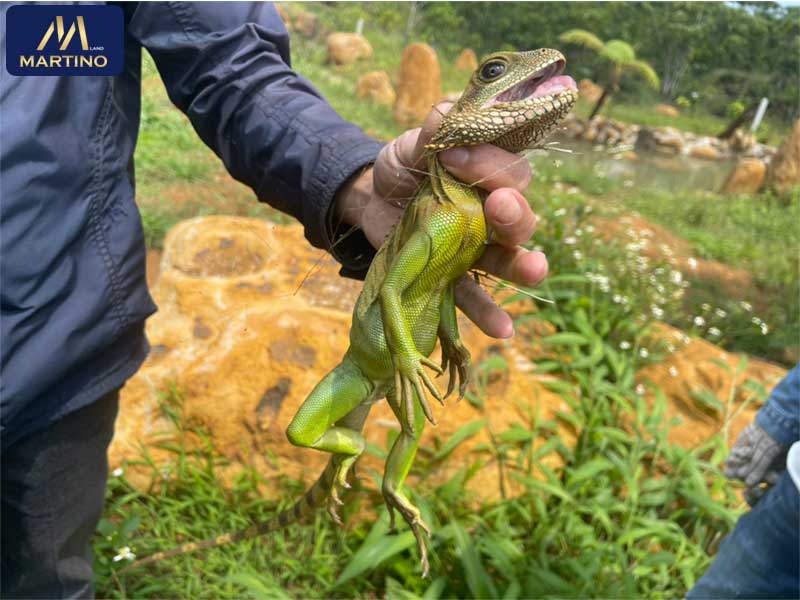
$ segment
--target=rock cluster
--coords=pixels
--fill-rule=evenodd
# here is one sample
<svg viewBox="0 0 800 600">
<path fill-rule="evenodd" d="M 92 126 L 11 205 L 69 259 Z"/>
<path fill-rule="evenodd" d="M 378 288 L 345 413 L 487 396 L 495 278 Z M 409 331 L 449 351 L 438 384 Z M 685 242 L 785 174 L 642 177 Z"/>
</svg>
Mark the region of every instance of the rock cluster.
<svg viewBox="0 0 800 600">
<path fill-rule="evenodd" d="M 564 123 L 565 132 L 568 136 L 595 144 L 611 147 L 622 146 L 634 147 L 638 150 L 668 154 L 686 155 L 707 160 L 729 159 L 735 156 L 758 158 L 767 162 L 775 154 L 775 148 L 758 143 L 752 135 L 738 130 L 730 139 L 724 140 L 711 136 L 705 136 L 683 131 L 673 127 L 653 127 L 636 125 L 601 116 L 597 116 L 590 121 L 571 116 Z"/>
</svg>

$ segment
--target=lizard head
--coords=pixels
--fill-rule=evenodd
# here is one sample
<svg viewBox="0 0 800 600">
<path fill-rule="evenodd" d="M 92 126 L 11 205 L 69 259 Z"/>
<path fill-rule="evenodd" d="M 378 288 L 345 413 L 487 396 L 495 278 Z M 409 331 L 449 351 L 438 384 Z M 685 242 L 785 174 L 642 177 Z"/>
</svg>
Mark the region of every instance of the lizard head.
<svg viewBox="0 0 800 600">
<path fill-rule="evenodd" d="M 569 111 L 577 98 L 577 86 L 572 78 L 562 74 L 567 62 L 561 52 L 551 49 L 539 49 L 525 52 L 503 52 L 491 54 L 484 59 L 472 76 L 466 89 L 459 100 L 446 115 L 426 149 L 436 152 L 453 147 L 490 143 L 512 152 L 519 152 L 536 146 Z"/>
</svg>

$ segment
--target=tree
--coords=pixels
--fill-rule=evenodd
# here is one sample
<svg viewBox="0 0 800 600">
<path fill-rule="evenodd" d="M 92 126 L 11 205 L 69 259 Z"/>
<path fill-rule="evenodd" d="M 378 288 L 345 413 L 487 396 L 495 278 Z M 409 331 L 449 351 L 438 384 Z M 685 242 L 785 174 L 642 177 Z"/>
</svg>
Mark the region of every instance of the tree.
<svg viewBox="0 0 800 600">
<path fill-rule="evenodd" d="M 560 42 L 581 45 L 594 51 L 602 58 L 611 63 L 611 70 L 608 81 L 604 87 L 603 92 L 590 114 L 590 120 L 598 113 L 611 95 L 618 91 L 620 79 L 625 72 L 640 74 L 651 87 L 657 90 L 660 84 L 659 78 L 655 71 L 647 62 L 637 59 L 633 47 L 624 41 L 615 39 L 604 42 L 591 32 L 580 29 L 572 29 L 559 35 Z"/>
</svg>

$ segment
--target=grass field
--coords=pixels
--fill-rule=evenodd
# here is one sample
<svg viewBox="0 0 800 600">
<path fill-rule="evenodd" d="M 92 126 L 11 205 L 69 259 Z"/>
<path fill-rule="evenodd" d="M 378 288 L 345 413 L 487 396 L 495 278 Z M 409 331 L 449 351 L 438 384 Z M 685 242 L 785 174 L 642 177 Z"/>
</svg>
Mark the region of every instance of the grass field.
<svg viewBox="0 0 800 600">
<path fill-rule="evenodd" d="M 120 472 L 110 479 L 106 511 L 95 541 L 99 597 L 299 598 L 358 597 L 420 598 L 631 597 L 669 598 L 683 595 L 708 565 L 710 555 L 745 507 L 719 469 L 727 449 L 721 434 L 689 451 L 668 441 L 663 396 L 648 404 L 636 388 L 634 374 L 645 365 L 661 360 L 663 348 L 648 346 L 647 327 L 661 317 L 713 341 L 779 361 L 797 340 L 797 253 L 785 250 L 797 241 L 800 198 L 786 204 L 767 195 L 727 198 L 708 192 L 675 195 L 652 189 L 631 189 L 590 169 L 568 171 L 553 165 L 541 169 L 530 199 L 542 222 L 533 243 L 547 252 L 553 275 L 537 292 L 557 300 L 557 304 L 540 306 L 535 316 L 556 325 L 556 335 L 529 343 L 555 349 L 564 360 L 542 360 L 535 368 L 554 376 L 551 385 L 568 407 L 561 416 L 576 434 L 575 445 L 561 439 L 556 423 L 531 414 L 507 431 L 499 432 L 489 458 L 511 464 L 525 491 L 521 496 L 477 507 L 464 486 L 483 461 L 481 457 L 439 488 L 421 486 L 413 495 L 433 529 L 431 579 L 421 579 L 413 536 L 405 527 L 391 535 L 384 508 L 374 523 L 351 518 L 343 531 L 333 527 L 323 515 L 279 535 L 173 559 L 121 577 L 115 571 L 130 558 L 173 547 L 179 540 L 202 539 L 271 517 L 280 506 L 258 496 L 259 475 L 247 471 L 231 489 L 220 484 L 221 459 L 208 440 L 198 451 L 187 451 L 182 435 L 205 436 L 182 419 L 180 390 L 165 391 L 162 410 L 174 421 L 178 433 L 160 443 L 172 451 L 171 465 L 151 465 L 153 484 L 146 492 L 134 488 Z M 186 119 L 170 106 L 149 58 L 145 65 L 142 131 L 136 157 L 139 201 L 150 247 L 159 247 L 168 228 L 183 217 L 220 212 L 258 216 L 282 222 L 285 217 L 255 202 L 250 191 L 229 179 L 219 161 L 197 138 Z M 630 243 L 598 243 L 591 217 L 599 214 L 615 218 L 635 210 L 688 241 L 700 256 L 751 272 L 754 287 L 734 293 L 677 277 L 669 260 L 643 263 Z M 313 81 L 343 116 L 385 139 L 398 133 L 388 109 L 356 101 L 353 92 L 358 74 L 374 68 L 395 68 L 398 40 L 371 35 L 376 58 L 356 67 L 328 69 L 320 45 L 301 41 L 294 45 L 294 67 Z M 375 494 L 353 494 L 344 514 L 351 517 L 382 502 Z M 696 316 L 726 310 L 725 322 L 691 329 Z M 437 469 L 439 459 L 422 449 L 415 469 L 423 474 Z M 457 90 L 464 75 L 443 67 L 446 84 Z M 298 482 L 286 481 L 283 507 L 301 492 Z M 551 470 L 540 461 L 546 455 L 559 455 L 562 466 Z M 702 307 L 713 290 L 715 306 Z M 760 402 L 766 392 L 752 386 Z M 504 368 L 493 363 L 482 370 Z"/>
</svg>

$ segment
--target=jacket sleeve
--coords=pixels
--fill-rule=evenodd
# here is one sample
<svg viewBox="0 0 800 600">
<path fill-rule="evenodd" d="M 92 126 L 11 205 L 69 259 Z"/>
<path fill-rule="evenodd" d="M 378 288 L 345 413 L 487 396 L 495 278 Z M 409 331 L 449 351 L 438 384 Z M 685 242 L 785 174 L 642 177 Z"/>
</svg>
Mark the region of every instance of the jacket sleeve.
<svg viewBox="0 0 800 600">
<path fill-rule="evenodd" d="M 756 423 L 778 442 L 787 447 L 800 439 L 800 365 L 796 365 L 774 389 L 771 393 L 767 403 L 757 412 Z"/>
<path fill-rule="evenodd" d="M 331 222 L 331 208 L 335 193 L 356 171 L 374 161 L 382 144 L 365 135 L 358 127 L 342 120 L 314 87 L 290 68 L 288 32 L 272 3 L 251 2 L 144 2 L 127 6 L 128 34 L 150 51 L 173 103 L 188 116 L 200 137 L 221 158 L 232 176 L 252 188 L 259 199 L 297 218 L 304 226 L 307 239 L 316 246 L 330 250 L 336 234 Z M 375 252 L 360 231 L 338 242 L 332 253 L 344 264 L 343 275 L 362 276 Z"/>
</svg>

